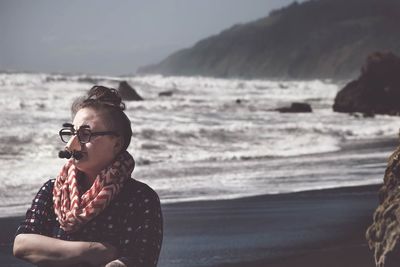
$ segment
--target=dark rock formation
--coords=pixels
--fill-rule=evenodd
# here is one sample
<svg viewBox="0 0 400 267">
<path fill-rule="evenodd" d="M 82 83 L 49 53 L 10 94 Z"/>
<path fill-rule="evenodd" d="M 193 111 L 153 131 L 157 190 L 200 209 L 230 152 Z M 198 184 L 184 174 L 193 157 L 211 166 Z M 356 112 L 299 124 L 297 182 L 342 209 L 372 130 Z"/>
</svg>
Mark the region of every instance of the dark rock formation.
<svg viewBox="0 0 400 267">
<path fill-rule="evenodd" d="M 99 84 L 100 79 L 98 79 L 88 76 L 84 76 L 80 77 L 76 80 L 79 82 L 83 82 L 91 84 Z"/>
<path fill-rule="evenodd" d="M 160 92 L 158 95 L 158 96 L 163 97 L 169 97 L 173 95 L 173 92 L 171 91 L 162 91 L 164 92 Z"/>
<path fill-rule="evenodd" d="M 123 100 L 127 100 L 140 101 L 144 99 L 138 94 L 134 88 L 129 85 L 126 81 L 123 81 L 119 83 L 118 91 L 120 94 Z"/>
<path fill-rule="evenodd" d="M 379 114 L 400 115 L 400 58 L 389 52 L 382 53 L 377 52 L 370 55 L 362 69 L 361 76 L 356 80 L 349 82 L 336 96 L 335 101 L 332 109 L 337 112 L 360 112 L 368 115 Z"/>
<path fill-rule="evenodd" d="M 368 55 L 375 51 L 390 51 L 400 54 L 400 36 L 398 27 L 400 14 L 400 1 L 396 0 L 377 1 L 373 0 L 315 0 L 294 3 L 282 9 L 272 12 L 269 16 L 250 23 L 236 25 L 214 36 L 201 40 L 192 47 L 178 51 L 157 64 L 150 66 L 139 68 L 138 73 L 158 73 L 166 75 L 197 75 L 219 77 L 266 78 L 307 79 L 318 78 L 352 79 L 358 75 L 360 67 Z"/>
<path fill-rule="evenodd" d="M 292 103 L 290 107 L 285 107 L 274 109 L 282 113 L 307 113 L 312 112 L 312 109 L 310 105 L 306 103 L 298 103 L 294 102 L 296 103 Z"/>
<path fill-rule="evenodd" d="M 398 147 L 394 153 L 390 156 L 387 168 L 385 172 L 384 183 L 379 192 L 379 202 L 380 204 L 376 210 L 373 217 L 373 224 L 367 229 L 366 236 L 369 246 L 374 252 L 376 266 L 382 267 L 399 266 L 400 262 L 400 147 Z"/>
</svg>

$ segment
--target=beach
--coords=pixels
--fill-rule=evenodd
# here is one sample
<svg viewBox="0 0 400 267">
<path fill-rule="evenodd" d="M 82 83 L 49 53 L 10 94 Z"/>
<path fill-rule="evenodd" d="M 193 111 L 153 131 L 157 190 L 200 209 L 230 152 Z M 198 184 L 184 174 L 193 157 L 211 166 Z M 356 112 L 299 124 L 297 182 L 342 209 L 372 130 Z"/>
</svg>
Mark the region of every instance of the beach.
<svg viewBox="0 0 400 267">
<path fill-rule="evenodd" d="M 163 267 L 237 267 L 241 266 L 258 267 L 264 266 L 279 267 L 299 266 L 316 267 L 344 267 L 374 267 L 373 253 L 369 250 L 365 237 L 365 231 L 372 222 L 373 213 L 378 205 L 378 194 L 379 184 L 363 185 L 304 191 L 291 193 L 269 194 L 232 199 L 193 201 L 162 204 L 164 223 L 164 239 L 158 266 Z M 373 173 L 382 181 L 387 158 L 366 156 L 374 152 L 384 153 L 388 157 L 398 144 L 396 139 L 387 139 L 377 141 L 348 143 L 340 151 L 300 157 L 302 164 L 316 175 L 321 175 L 320 170 L 330 164 L 330 173 L 334 169 L 349 179 L 354 175 L 361 176 Z M 21 217 L 12 217 L 8 218 L 0 218 L 1 233 L 0 238 L 0 266 L 32 266 L 12 257 L 11 251 L 13 236 Z M 359 157 L 347 157 L 348 153 L 361 155 Z M 259 159 L 257 164 L 273 160 Z M 291 167 L 298 166 L 293 164 L 296 159 L 290 159 Z M 317 156 L 321 159 L 318 161 L 310 161 Z"/>
<path fill-rule="evenodd" d="M 365 118 L 361 116 L 335 113 L 331 107 L 338 85 L 322 81 L 298 81 L 288 82 L 225 80 L 199 78 L 133 77 L 127 80 L 141 91 L 146 100 L 141 103 L 127 103 L 127 114 L 134 119 L 134 136 L 130 151 L 138 163 L 132 177 L 150 185 L 160 195 L 164 218 L 164 238 L 158 267 L 210 267 L 265 266 L 374 267 L 373 253 L 369 250 L 364 236 L 378 203 L 377 191 L 383 180 L 387 157 L 396 149 L 399 117 L 381 115 Z M 63 162 L 56 156 L 59 149 L 58 126 L 68 120 L 69 108 L 65 97 L 73 97 L 79 93 L 78 89 L 87 87 L 82 77 L 45 74 L 3 74 L 2 82 L 7 85 L 2 92 L 5 100 L 11 94 L 15 98 L 2 104 L 5 122 L 0 128 L 1 164 L 8 167 L 1 169 L 0 202 L 0 266 L 32 266 L 12 257 L 12 243 L 14 234 L 30 201 L 43 183 L 57 173 Z M 308 101 L 312 103 L 314 111 L 308 114 L 281 114 L 270 110 L 291 101 Z M 157 97 L 160 91 L 173 87 L 175 92 L 169 99 Z M 113 77 L 97 77 L 100 82 L 112 87 L 115 82 Z M 45 100 L 37 96 L 49 94 Z M 239 98 L 244 100 L 238 104 L 235 100 Z M 26 100 L 25 93 L 33 96 Z"/>
<path fill-rule="evenodd" d="M 337 189 L 305 192 L 300 193 L 254 197 L 235 200 L 197 203 L 187 203 L 165 207 L 166 227 L 165 243 L 160 266 L 354 266 L 374 266 L 372 256 L 367 247 L 364 237 L 366 227 L 371 223 L 373 211 L 377 204 L 376 192 L 379 186 L 366 186 Z M 175 254 L 185 255 L 178 264 L 173 264 Z"/>
<path fill-rule="evenodd" d="M 163 205 L 164 225 L 164 240 L 159 265 L 163 267 L 176 266 L 213 266 L 217 267 L 260 266 L 284 267 L 289 266 L 340 266 L 365 267 L 374 266 L 373 257 L 367 246 L 364 236 L 366 228 L 371 222 L 373 212 L 377 205 L 377 195 L 378 185 L 363 186 L 275 195 L 268 195 L 229 200 L 188 202 Z M 11 257 L 11 244 L 14 232 L 20 218 L 2 218 L 0 222 L 1 232 L 1 266 L 31 266 Z"/>
</svg>

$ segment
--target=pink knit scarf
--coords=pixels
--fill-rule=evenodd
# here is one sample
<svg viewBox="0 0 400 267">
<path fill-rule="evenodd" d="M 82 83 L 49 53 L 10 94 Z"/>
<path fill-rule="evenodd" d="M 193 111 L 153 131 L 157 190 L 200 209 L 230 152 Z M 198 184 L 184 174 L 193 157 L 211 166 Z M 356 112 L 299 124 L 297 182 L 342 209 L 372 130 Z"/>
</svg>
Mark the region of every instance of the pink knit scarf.
<svg viewBox="0 0 400 267">
<path fill-rule="evenodd" d="M 96 216 L 108 206 L 111 201 L 120 191 L 125 180 L 130 178 L 135 165 L 132 156 L 126 151 L 117 156 L 115 161 L 99 173 L 90 189 L 83 194 L 80 194 L 77 179 L 78 171 L 73 163 L 72 158 L 64 165 L 55 181 L 53 192 L 54 210 L 62 229 L 67 232 L 74 232 L 78 230 L 85 224 Z"/>
</svg>

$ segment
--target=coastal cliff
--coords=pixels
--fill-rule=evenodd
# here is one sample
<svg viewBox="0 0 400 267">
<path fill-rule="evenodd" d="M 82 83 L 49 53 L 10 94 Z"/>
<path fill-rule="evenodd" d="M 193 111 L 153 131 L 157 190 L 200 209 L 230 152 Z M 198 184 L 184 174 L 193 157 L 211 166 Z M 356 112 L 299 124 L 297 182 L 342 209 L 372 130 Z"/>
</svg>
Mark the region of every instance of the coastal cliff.
<svg viewBox="0 0 400 267">
<path fill-rule="evenodd" d="M 236 25 L 216 35 L 199 41 L 192 47 L 178 51 L 168 57 L 157 64 L 138 68 L 139 73 L 171 75 L 197 75 L 218 77 L 305 79 L 322 78 L 345 79 L 353 78 L 358 76 L 360 67 L 370 53 L 377 51 L 389 51 L 400 54 L 400 36 L 398 32 L 398 25 L 400 14 L 400 2 L 395 0 L 378 1 L 374 0 L 316 0 L 300 3 L 295 2 L 284 8 L 272 12 L 266 17 L 249 23 Z"/>
</svg>

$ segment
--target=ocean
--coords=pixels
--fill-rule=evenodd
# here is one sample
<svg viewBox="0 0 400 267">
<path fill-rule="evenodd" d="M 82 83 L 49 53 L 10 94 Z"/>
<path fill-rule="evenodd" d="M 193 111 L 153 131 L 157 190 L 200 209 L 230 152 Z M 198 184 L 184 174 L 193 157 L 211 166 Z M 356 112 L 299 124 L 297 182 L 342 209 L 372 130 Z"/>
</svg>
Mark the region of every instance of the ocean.
<svg viewBox="0 0 400 267">
<path fill-rule="evenodd" d="M 391 151 L 387 149 L 345 150 L 351 144 L 361 144 L 377 140 L 393 139 L 397 137 L 400 117 L 382 115 L 366 118 L 358 114 L 349 115 L 333 112 L 332 107 L 335 95 L 343 87 L 344 83 L 327 80 L 295 81 L 223 79 L 200 77 L 128 76 L 122 77 L 33 73 L 0 73 L 0 207 L 0 217 L 23 215 L 34 195 L 45 181 L 56 176 L 65 161 L 56 157 L 64 145 L 58 137 L 58 132 L 64 122 L 71 122 L 70 107 L 72 101 L 96 84 L 117 88 L 120 81 L 126 80 L 146 100 L 126 102 L 126 112 L 132 122 L 133 136 L 129 151 L 138 163 L 132 177 L 147 183 L 157 191 L 163 203 L 200 200 L 226 199 L 265 194 L 273 194 L 378 183 L 382 181 L 385 161 Z M 313 113 L 280 113 L 273 110 L 279 107 L 288 106 L 293 102 L 307 102 L 313 107 Z M 162 91 L 171 91 L 173 96 L 167 97 L 158 96 Z M 343 151 L 339 159 L 334 152 Z"/>
</svg>

